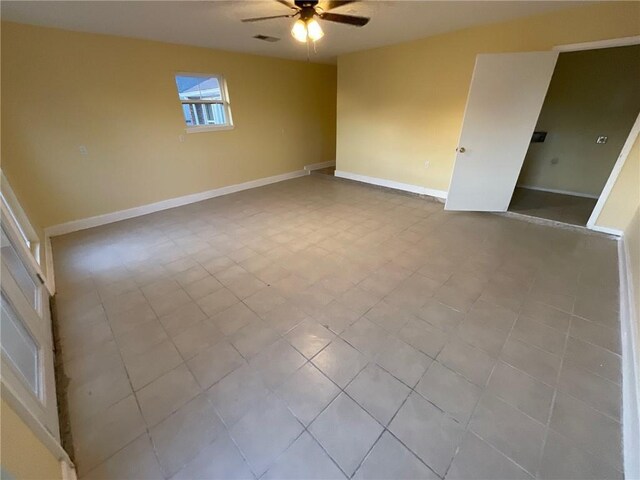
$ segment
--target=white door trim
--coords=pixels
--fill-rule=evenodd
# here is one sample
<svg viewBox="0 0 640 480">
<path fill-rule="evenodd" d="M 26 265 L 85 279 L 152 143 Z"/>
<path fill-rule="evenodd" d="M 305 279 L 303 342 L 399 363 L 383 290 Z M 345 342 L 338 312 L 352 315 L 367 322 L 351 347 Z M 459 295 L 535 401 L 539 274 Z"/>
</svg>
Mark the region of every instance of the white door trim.
<svg viewBox="0 0 640 480">
<path fill-rule="evenodd" d="M 637 321 L 639 312 L 635 312 L 635 293 L 631 265 L 631 259 L 628 245 L 623 236 L 618 242 L 618 252 L 620 291 L 620 315 L 622 344 L 623 404 L 623 437 L 624 459 L 624 471 L 626 478 L 640 478 L 640 459 L 637 454 L 640 448 L 640 372 L 638 372 L 640 355 L 639 346 L 636 342 L 638 338 Z"/>
<path fill-rule="evenodd" d="M 596 230 L 596 223 L 617 180 L 619 175 L 640 132 L 640 114 L 639 114 L 628 136 L 609 177 L 587 223 L 587 228 Z"/>
<path fill-rule="evenodd" d="M 582 51 L 587 50 L 609 48 L 640 44 L 640 36 L 632 36 L 628 37 L 624 37 L 597 41 L 578 43 L 554 46 L 552 50 L 563 52 Z"/>
</svg>

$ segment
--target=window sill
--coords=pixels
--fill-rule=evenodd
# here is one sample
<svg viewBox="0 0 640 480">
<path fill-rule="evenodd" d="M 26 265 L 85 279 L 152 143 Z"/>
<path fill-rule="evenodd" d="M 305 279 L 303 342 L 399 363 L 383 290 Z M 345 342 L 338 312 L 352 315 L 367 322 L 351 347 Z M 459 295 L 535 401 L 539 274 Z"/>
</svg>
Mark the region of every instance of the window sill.
<svg viewBox="0 0 640 480">
<path fill-rule="evenodd" d="M 196 133 L 212 131 L 232 130 L 235 127 L 232 125 L 209 125 L 205 126 L 187 127 L 185 132 L 189 134 L 192 133 Z"/>
</svg>

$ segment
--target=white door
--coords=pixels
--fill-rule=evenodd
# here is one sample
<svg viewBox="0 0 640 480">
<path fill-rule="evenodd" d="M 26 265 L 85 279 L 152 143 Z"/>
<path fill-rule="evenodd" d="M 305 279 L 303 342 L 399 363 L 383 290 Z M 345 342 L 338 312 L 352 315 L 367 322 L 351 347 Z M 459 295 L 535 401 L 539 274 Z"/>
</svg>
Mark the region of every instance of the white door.
<svg viewBox="0 0 640 480">
<path fill-rule="evenodd" d="M 3 205 L 0 248 L 1 289 L 0 300 L 0 322 L 1 370 L 2 387 L 10 389 L 13 396 L 57 439 L 59 435 L 54 370 L 52 337 L 48 299 L 48 293 L 32 266 L 25 258 L 25 250 L 19 247 L 20 240 L 15 229 L 10 226 L 11 221 Z"/>
<path fill-rule="evenodd" d="M 506 211 L 510 202 L 554 69 L 558 54 L 552 51 L 506 54 L 481 54 L 477 56 L 469 93 L 453 172 L 445 207 L 449 210 Z"/>
</svg>

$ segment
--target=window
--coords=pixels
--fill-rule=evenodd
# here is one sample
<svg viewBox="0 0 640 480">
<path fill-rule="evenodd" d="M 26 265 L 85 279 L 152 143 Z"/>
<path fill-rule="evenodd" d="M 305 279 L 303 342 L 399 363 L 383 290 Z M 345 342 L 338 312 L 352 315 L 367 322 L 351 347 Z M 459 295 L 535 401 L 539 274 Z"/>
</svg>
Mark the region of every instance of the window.
<svg viewBox="0 0 640 480">
<path fill-rule="evenodd" d="M 187 127 L 187 132 L 192 132 L 232 128 L 232 123 L 227 91 L 224 79 L 218 75 L 186 74 L 179 74 L 175 77 L 179 97 L 185 122 Z"/>
<path fill-rule="evenodd" d="M 22 322 L 17 314 L 3 293 L 1 296 L 1 314 L 0 321 L 1 325 L 0 329 L 2 341 L 1 349 L 3 353 L 9 360 L 11 364 L 19 374 L 20 378 L 28 387 L 31 392 L 40 398 L 40 392 L 39 379 L 40 375 L 39 368 L 39 350 L 36 342 Z"/>
<path fill-rule="evenodd" d="M 36 311 L 40 311 L 40 283 L 34 279 L 25 266 L 16 249 L 9 239 L 3 226 L 1 230 L 0 257 L 7 267 L 22 292 L 29 303 Z"/>
<path fill-rule="evenodd" d="M 16 233 L 22 243 L 30 253 L 37 264 L 40 264 L 40 241 L 35 231 L 20 204 L 3 172 L 1 178 L 0 199 L 2 207 L 6 214 L 8 222 Z"/>
</svg>

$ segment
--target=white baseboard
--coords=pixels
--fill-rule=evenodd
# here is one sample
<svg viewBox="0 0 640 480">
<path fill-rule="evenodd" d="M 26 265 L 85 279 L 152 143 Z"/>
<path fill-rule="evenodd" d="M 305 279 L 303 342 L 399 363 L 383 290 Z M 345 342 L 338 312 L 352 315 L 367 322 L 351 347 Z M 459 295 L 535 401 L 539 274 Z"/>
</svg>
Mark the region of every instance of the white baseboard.
<svg viewBox="0 0 640 480">
<path fill-rule="evenodd" d="M 578 192 L 557 189 L 545 188 L 536 186 L 528 185 L 517 185 L 518 188 L 547 192 L 586 198 L 597 199 L 599 198 L 599 195 L 596 195 Z"/>
<path fill-rule="evenodd" d="M 384 179 L 357 174 L 340 170 L 336 170 L 335 175 L 337 177 L 375 185 L 384 187 L 433 197 L 441 199 L 446 199 L 447 195 L 446 191 L 431 189 L 425 187 L 409 184 L 402 183 Z"/>
<path fill-rule="evenodd" d="M 587 225 L 586 228 L 590 230 L 612 235 L 619 237 L 623 237 L 623 231 L 616 229 L 602 226 L 594 225 Z"/>
<path fill-rule="evenodd" d="M 635 292 L 631 267 L 631 259 L 629 249 L 623 236 L 619 241 L 618 248 L 620 284 L 620 312 L 622 347 L 623 399 L 623 431 L 624 467 L 625 479 L 640 479 L 640 427 L 640 355 L 638 342 L 638 314 L 635 310 Z"/>
<path fill-rule="evenodd" d="M 107 224 L 152 213 L 189 204 L 245 190 L 259 187 L 302 176 L 309 175 L 308 171 L 303 169 L 268 177 L 197 193 L 165 200 L 158 202 L 115 212 L 72 221 L 45 228 L 46 237 L 52 237 Z"/>
<path fill-rule="evenodd" d="M 336 163 L 334 159 L 333 161 L 321 162 L 308 165 L 304 166 L 304 170 L 310 173 L 311 171 L 329 167 L 332 167 L 336 165 Z"/>
</svg>

